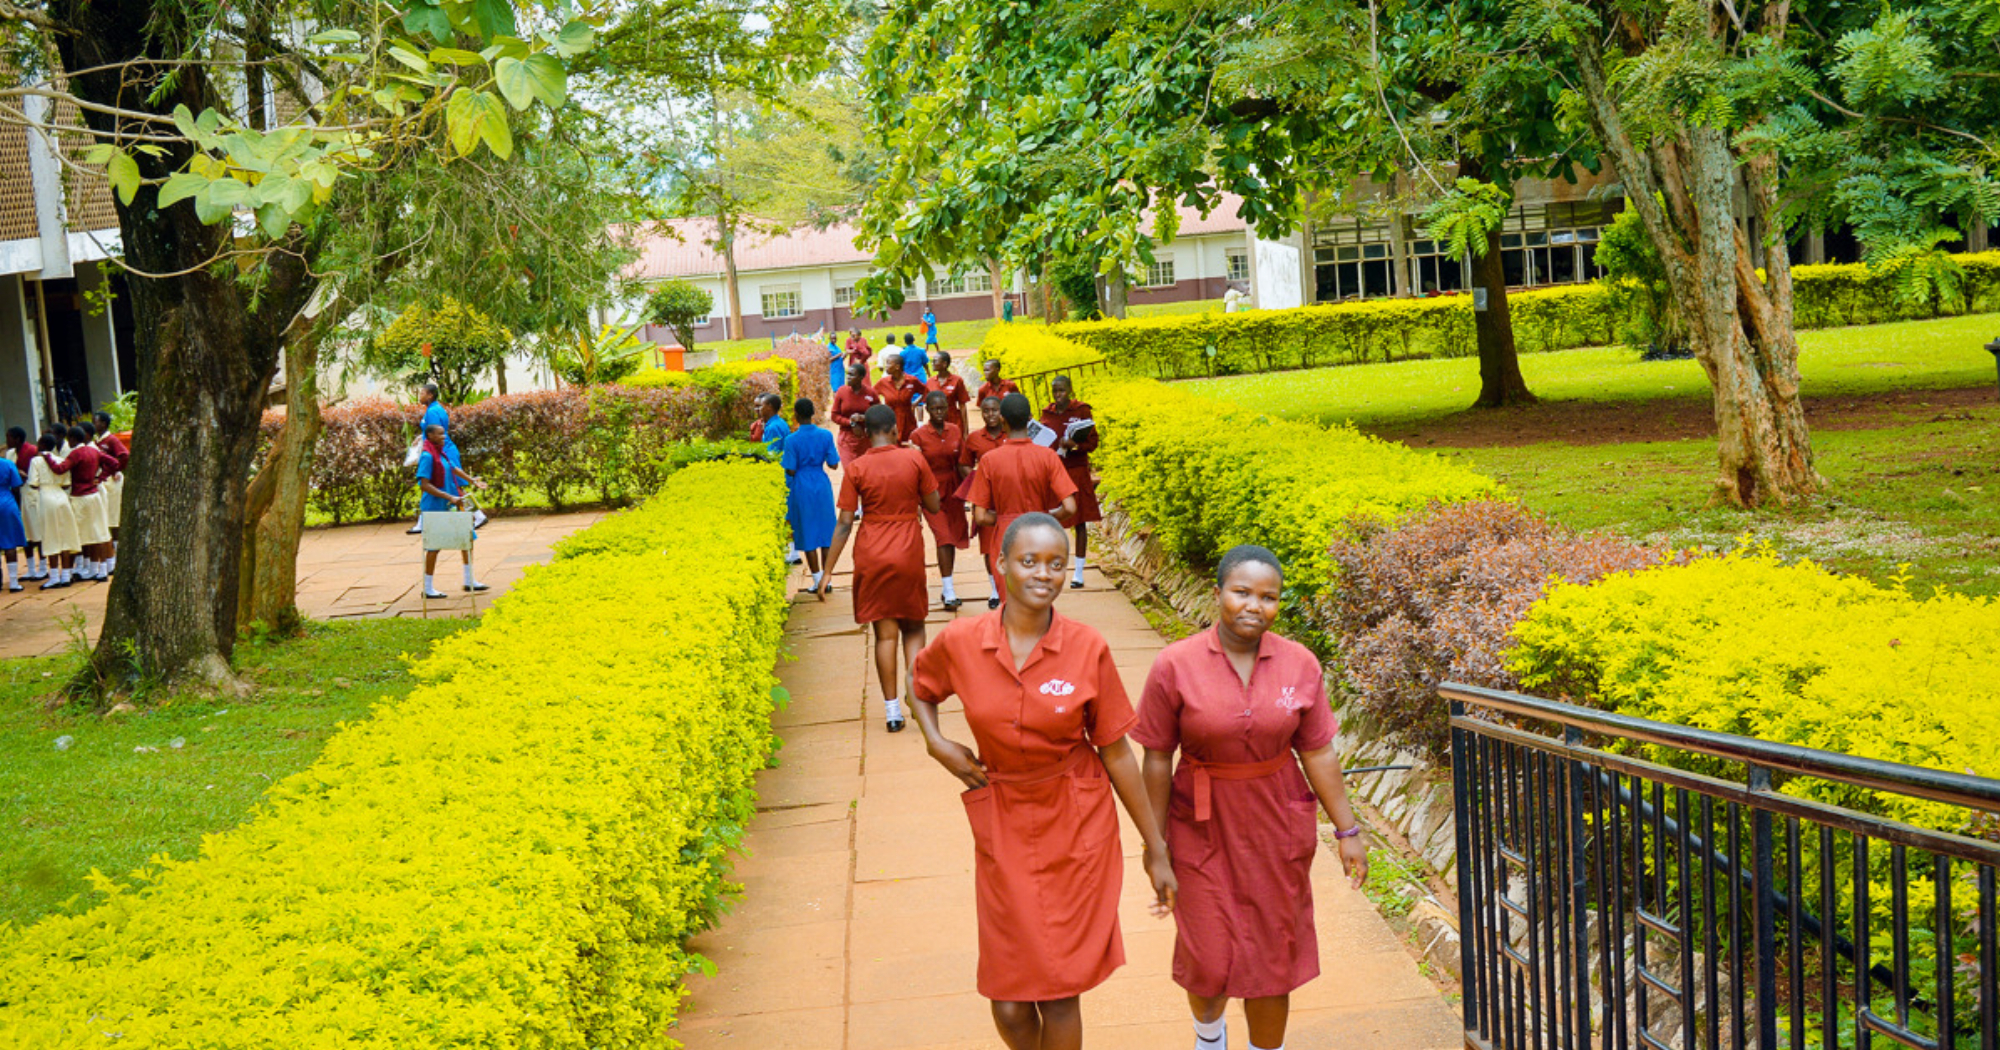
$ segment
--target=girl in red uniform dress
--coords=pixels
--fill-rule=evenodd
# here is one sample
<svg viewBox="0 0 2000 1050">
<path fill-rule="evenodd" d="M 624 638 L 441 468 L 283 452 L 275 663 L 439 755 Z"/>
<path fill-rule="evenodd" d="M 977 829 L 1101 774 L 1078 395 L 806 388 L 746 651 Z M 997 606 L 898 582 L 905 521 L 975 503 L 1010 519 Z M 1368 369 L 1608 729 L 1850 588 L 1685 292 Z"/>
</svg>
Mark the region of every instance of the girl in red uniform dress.
<svg viewBox="0 0 2000 1050">
<path fill-rule="evenodd" d="M 953 578 L 956 550 L 970 546 L 965 501 L 958 493 L 957 465 L 964 445 L 961 429 L 951 418 L 949 399 L 943 391 L 933 390 L 926 395 L 926 422 L 912 434 L 911 444 L 925 459 L 939 485 L 941 511 L 925 516 L 936 545 L 937 561 L 942 580 L 941 604 L 946 611 L 955 611 L 962 603 L 956 594 Z"/>
<path fill-rule="evenodd" d="M 1317 807 L 1322 806 L 1335 824 L 1339 861 L 1357 889 L 1368 875 L 1367 849 L 1346 794 L 1339 761 L 1330 745 L 1338 728 L 1324 692 L 1321 665 L 1307 648 L 1268 631 L 1278 615 L 1283 573 L 1274 555 L 1262 547 L 1238 546 L 1225 555 L 1218 573 L 1219 618 L 1210 630 L 1170 645 L 1155 659 L 1144 687 L 1135 739 L 1145 748 L 1144 775 L 1155 818 L 1165 829 L 1179 886 L 1173 978 L 1188 993 L 1199 1050 L 1223 1050 L 1227 1042 L 1223 1012 L 1229 998 L 1244 999 L 1252 1050 L 1280 1050 L 1284 1043 L 1290 992 L 1319 974 L 1309 872 L 1318 844 Z"/>
<path fill-rule="evenodd" d="M 926 392 L 924 383 L 905 372 L 900 356 L 890 355 L 884 358 L 884 376 L 875 385 L 874 389 L 879 401 L 895 410 L 898 423 L 897 442 L 908 442 L 916 427 L 915 404 Z"/>
<path fill-rule="evenodd" d="M 962 434 L 971 433 L 967 406 L 971 401 L 971 396 L 963 379 L 952 372 L 952 360 L 949 352 L 936 351 L 931 377 L 926 382 L 927 390 L 942 392 L 947 396 L 949 414 L 958 425 Z"/>
<path fill-rule="evenodd" d="M 1138 766 L 1124 738 L 1136 721 L 1105 640 L 1094 629 L 1054 613 L 1068 553 L 1063 526 L 1044 513 L 1019 517 L 1004 534 L 1002 564 L 1009 599 L 1000 611 L 953 621 L 917 656 L 914 710 L 931 755 L 967 787 L 962 796 L 975 841 L 975 879 L 979 953 L 976 987 L 989 1001 L 1000 1036 L 1010 1050 L 1078 1050 L 1083 1043 L 1079 995 L 1103 982 L 1125 960 L 1117 913 L 1124 866 L 1112 793 L 1125 807 L 1145 844 L 1145 867 L 1155 895 L 1155 915 L 1174 908 L 1175 878 Z M 951 695 L 959 696 L 977 751 L 943 736 L 936 706 Z"/>
<path fill-rule="evenodd" d="M 1055 453 L 1028 440 L 1026 428 L 1032 416 L 1026 397 L 1016 392 L 1000 400 L 1002 417 L 1009 430 L 1009 440 L 983 455 L 967 499 L 975 507 L 974 522 L 1003 536 L 1011 521 L 1025 513 L 1050 513 L 1063 522 L 1073 517 L 1076 507 L 1075 488 Z M 989 549 L 988 572 L 998 579 L 997 555 Z"/>
<path fill-rule="evenodd" d="M 1073 386 L 1067 375 L 1058 375 L 1050 381 L 1051 402 L 1042 412 L 1040 422 L 1060 435 L 1066 435 L 1068 427 L 1080 420 L 1092 420 L 1092 425 L 1078 431 L 1074 437 L 1059 437 L 1056 445 L 1067 473 L 1077 490 L 1077 512 L 1070 522 L 1074 529 L 1075 551 L 1071 588 L 1081 588 L 1087 553 L 1087 524 L 1103 520 L 1090 463 L 1090 454 L 1098 448 L 1100 437 L 1088 404 L 1072 399 Z"/>
<path fill-rule="evenodd" d="M 1001 377 L 1002 366 L 998 358 L 986 360 L 983 364 L 984 381 L 977 392 L 977 399 L 982 402 L 989 397 L 1002 398 L 1008 393 L 1018 393 L 1018 387 L 1012 382 Z"/>
<path fill-rule="evenodd" d="M 868 408 L 880 402 L 880 398 L 868 383 L 866 363 L 849 363 L 847 372 L 848 382 L 832 395 L 828 412 L 836 433 L 840 458 L 845 463 L 851 463 L 859 459 L 869 448 L 864 416 Z M 831 573 L 833 564 L 829 560 L 826 572 Z"/>
<path fill-rule="evenodd" d="M 984 429 L 972 431 L 967 437 L 962 448 L 959 469 L 962 480 L 959 490 L 962 497 L 969 497 L 974 481 L 978 461 L 984 454 L 1005 443 L 1009 436 L 1000 411 L 1000 397 L 989 397 L 978 402 Z M 989 526 L 974 526 L 978 536 L 982 562 L 987 566 L 989 586 L 987 602 L 989 610 L 1000 606 L 1001 587 L 992 569 L 998 549 L 999 535 Z"/>
<path fill-rule="evenodd" d="M 864 420 L 872 445 L 866 453 L 844 464 L 837 506 L 840 514 L 827 559 L 828 575 L 817 591 L 822 600 L 832 585 L 832 572 L 854 528 L 857 508 L 866 512 L 855 544 L 853 564 L 854 618 L 858 624 L 873 624 L 875 665 L 884 695 L 885 722 L 890 733 L 902 731 L 905 721 L 898 681 L 897 645 L 899 634 L 914 682 L 914 660 L 926 641 L 924 621 L 928 608 L 920 512 L 935 514 L 941 509 L 937 483 L 922 453 L 897 445 L 897 418 L 890 406 L 878 404 L 866 410 Z"/>
</svg>

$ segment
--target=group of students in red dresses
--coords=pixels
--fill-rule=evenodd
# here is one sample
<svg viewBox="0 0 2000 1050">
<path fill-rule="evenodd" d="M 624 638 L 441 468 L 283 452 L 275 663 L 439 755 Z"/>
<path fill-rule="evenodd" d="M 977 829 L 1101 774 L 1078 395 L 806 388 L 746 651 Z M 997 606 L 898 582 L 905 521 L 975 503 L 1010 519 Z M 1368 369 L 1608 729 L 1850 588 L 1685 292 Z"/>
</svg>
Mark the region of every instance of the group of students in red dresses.
<svg viewBox="0 0 2000 1050">
<path fill-rule="evenodd" d="M 1101 634 L 1053 609 L 1064 588 L 1080 586 L 1084 519 L 1097 520 L 1087 456 L 1099 443 L 1089 412 L 1064 377 L 1053 381 L 1042 423 L 1059 434 L 1054 449 L 1028 440 L 1030 405 L 990 364 L 978 398 L 984 427 L 964 438 L 947 392 L 926 391 L 926 423 L 905 430 L 897 373 L 870 387 L 862 370 L 835 397 L 834 418 L 851 455 L 844 465 L 830 566 L 854 534 L 854 619 L 872 625 L 889 730 L 904 728 L 898 677 L 908 674 L 910 707 L 931 756 L 964 784 L 963 801 L 974 840 L 979 953 L 977 985 L 1009 1050 L 1068 1050 L 1082 1046 L 1081 996 L 1125 962 L 1118 912 L 1124 867 L 1114 795 L 1141 837 L 1155 914 L 1177 919 L 1172 977 L 1187 993 L 1197 1050 L 1224 1050 L 1227 1001 L 1242 999 L 1252 1050 L 1282 1049 L 1291 992 L 1319 974 L 1310 880 L 1322 808 L 1335 825 L 1331 840 L 1354 887 L 1367 878 L 1367 855 L 1332 745 L 1337 730 L 1316 656 L 1274 632 L 1284 577 L 1276 557 L 1261 547 L 1236 547 L 1222 558 L 1217 577 L 1217 620 L 1209 630 L 1169 646 L 1155 659 L 1135 711 Z M 955 619 L 928 640 L 922 520 L 941 550 L 967 546 L 959 500 L 970 506 L 995 591 L 985 615 Z M 938 706 L 955 695 L 963 706 L 971 743 L 952 740 L 941 729 Z"/>
<path fill-rule="evenodd" d="M 6 433 L 6 454 L 13 468 L 9 480 L 19 484 L 11 502 L 20 515 L 19 527 L 0 529 L 0 533 L 20 541 L 0 551 L 9 591 L 23 591 L 22 581 L 41 580 L 41 590 L 61 589 L 80 582 L 108 580 L 116 568 L 117 538 L 121 523 L 122 484 L 131 452 L 112 431 L 109 414 L 97 411 L 91 419 L 66 426 L 54 424 L 34 441 L 18 426 Z M 18 568 L 12 556 L 16 548 L 22 554 Z"/>
</svg>

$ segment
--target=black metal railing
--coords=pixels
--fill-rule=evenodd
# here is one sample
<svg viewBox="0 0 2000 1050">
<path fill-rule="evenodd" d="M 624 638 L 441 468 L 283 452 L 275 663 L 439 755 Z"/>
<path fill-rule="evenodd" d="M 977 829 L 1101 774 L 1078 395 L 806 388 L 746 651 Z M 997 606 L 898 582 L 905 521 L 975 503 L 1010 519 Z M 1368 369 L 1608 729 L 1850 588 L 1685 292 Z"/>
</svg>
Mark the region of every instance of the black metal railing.
<svg viewBox="0 0 2000 1050">
<path fill-rule="evenodd" d="M 1075 396 L 1080 400 L 1088 400 L 1086 378 L 1098 376 L 1108 377 L 1113 374 L 1113 368 L 1107 360 L 1100 358 L 1060 368 L 1024 374 L 1013 377 L 1014 383 L 1029 399 L 1036 412 L 1050 402 L 1049 384 L 1055 377 L 1065 375 L 1070 377 L 1075 389 Z"/>
<path fill-rule="evenodd" d="M 1878 1042 L 1920 1050 L 2000 1050 L 2000 960 L 1996 960 L 1996 882 L 2000 844 L 1990 840 L 2000 808 L 2000 782 L 1635 718 L 1526 696 L 1447 683 L 1439 693 L 1450 702 L 1466 1045 L 1477 1050 L 1694 1050 L 1700 1048 L 1871 1050 Z M 1920 809 L 1929 828 L 1881 815 Z"/>
</svg>

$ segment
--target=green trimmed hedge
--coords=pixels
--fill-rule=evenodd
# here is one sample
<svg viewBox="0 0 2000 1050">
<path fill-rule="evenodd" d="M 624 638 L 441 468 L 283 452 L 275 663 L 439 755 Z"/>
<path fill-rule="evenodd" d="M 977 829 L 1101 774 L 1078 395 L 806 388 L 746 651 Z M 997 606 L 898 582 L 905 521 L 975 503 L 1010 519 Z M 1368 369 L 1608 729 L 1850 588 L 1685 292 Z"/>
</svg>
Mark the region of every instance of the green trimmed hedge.
<svg viewBox="0 0 2000 1050">
<path fill-rule="evenodd" d="M 106 899 L 92 910 L 0 932 L 0 1046 L 52 1049 L 108 1046 L 218 1048 L 596 1048 L 658 1045 L 677 1011 L 681 976 L 702 964 L 684 945 L 721 912 L 730 851 L 754 811 L 754 773 L 768 763 L 774 665 L 786 616 L 783 475 L 772 465 L 732 462 L 688 465 L 642 508 L 611 519 L 614 543 L 570 542 L 553 565 L 536 567 L 471 630 L 446 641 L 415 666 L 421 684 L 409 697 L 336 734 L 314 765 L 272 787 L 260 812 L 242 827 L 206 839 L 198 859 L 159 862 L 128 881 L 98 880 Z"/>
<path fill-rule="evenodd" d="M 1085 346 L 1127 372 L 1164 378 L 1250 373 L 1418 357 L 1463 357 L 1477 353 L 1470 296 L 1457 295 L 1425 299 L 1387 299 L 1231 314 L 1217 313 L 1071 323 L 1053 327 L 1054 334 Z M 1897 302 L 1889 278 L 1863 265 L 1834 264 L 1794 267 L 1795 317 L 1799 328 L 1820 328 L 2000 309 L 2000 251 L 1952 256 L 1963 272 L 1963 301 L 1954 309 Z M 1621 326 L 1628 323 L 1610 289 L 1598 283 L 1517 292 L 1507 297 L 1519 350 L 1533 352 L 1615 343 Z"/>
</svg>

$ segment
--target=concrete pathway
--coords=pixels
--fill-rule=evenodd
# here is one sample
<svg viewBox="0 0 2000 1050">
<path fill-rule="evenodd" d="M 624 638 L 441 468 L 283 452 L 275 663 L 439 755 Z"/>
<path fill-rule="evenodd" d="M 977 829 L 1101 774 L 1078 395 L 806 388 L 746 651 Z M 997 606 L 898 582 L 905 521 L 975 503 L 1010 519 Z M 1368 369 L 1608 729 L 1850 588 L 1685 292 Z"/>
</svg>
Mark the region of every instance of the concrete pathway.
<svg viewBox="0 0 2000 1050">
<path fill-rule="evenodd" d="M 1001 1047 L 986 1002 L 976 994 L 972 845 L 954 779 L 929 759 L 915 725 L 894 737 L 885 731 L 866 638 L 851 620 L 851 594 L 843 572 L 825 603 L 795 597 L 788 630 L 792 659 L 777 668 L 792 702 L 773 719 L 783 743 L 780 766 L 760 776 L 760 804 L 736 870 L 746 892 L 720 926 L 694 944 L 717 965 L 715 976 L 692 978 L 675 1037 L 694 1050 L 737 1048 L 816 1050 Z M 1316 913 L 1325 975 L 1296 994 L 1288 1047 L 1441 1050 L 1463 1046 L 1457 1016 L 1362 893 L 1348 889 L 1330 850 L 1315 862 Z M 1173 922 L 1149 917 L 1137 838 L 1120 812 L 1128 858 L 1121 916 L 1129 964 L 1084 1000 L 1088 1047 L 1168 1048 L 1194 1045 L 1184 995 L 1170 980 Z M 1066 591 L 1057 608 L 1104 633 L 1135 703 L 1151 660 L 1165 643 L 1126 599 L 1092 568 L 1085 589 Z M 984 587 L 973 559 L 962 559 L 956 583 L 967 602 L 956 616 L 984 615 Z M 944 711 L 947 733 L 969 742 L 956 700 Z M 1231 1007 L 1231 1046 L 1248 1045 L 1240 1007 Z M 954 615 L 934 609 L 933 632 Z"/>
<path fill-rule="evenodd" d="M 476 575 L 493 589 L 476 597 L 461 592 L 460 556 L 455 552 L 440 552 L 436 580 L 448 598 L 426 602 L 420 596 L 422 554 L 419 536 L 407 535 L 408 521 L 316 528 L 303 534 L 298 565 L 298 607 L 313 619 L 380 618 L 399 616 L 469 616 L 483 610 L 519 578 L 526 566 L 549 561 L 553 542 L 600 519 L 605 512 L 593 510 L 493 518 L 481 532 L 474 556 Z M 82 583 L 43 593 L 37 583 L 27 583 L 19 594 L 0 589 L 0 658 L 47 655 L 65 650 L 72 641 L 63 621 L 81 614 L 93 641 L 101 624 L 108 583 Z"/>
</svg>

